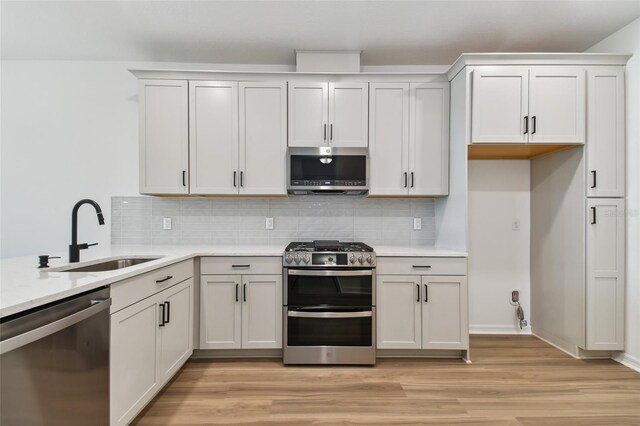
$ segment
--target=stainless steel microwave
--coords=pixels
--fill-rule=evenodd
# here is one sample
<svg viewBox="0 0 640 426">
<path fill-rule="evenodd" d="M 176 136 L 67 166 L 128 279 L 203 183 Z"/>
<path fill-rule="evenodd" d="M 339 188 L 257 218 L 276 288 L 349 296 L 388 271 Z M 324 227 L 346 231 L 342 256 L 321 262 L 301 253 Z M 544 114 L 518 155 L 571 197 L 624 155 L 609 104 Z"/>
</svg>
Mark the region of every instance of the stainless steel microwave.
<svg viewBox="0 0 640 426">
<path fill-rule="evenodd" d="M 303 147 L 297 147 L 288 149 L 287 164 L 288 194 L 335 194 L 358 195 L 367 193 L 369 180 L 368 168 L 369 162 L 368 148 Z"/>
</svg>

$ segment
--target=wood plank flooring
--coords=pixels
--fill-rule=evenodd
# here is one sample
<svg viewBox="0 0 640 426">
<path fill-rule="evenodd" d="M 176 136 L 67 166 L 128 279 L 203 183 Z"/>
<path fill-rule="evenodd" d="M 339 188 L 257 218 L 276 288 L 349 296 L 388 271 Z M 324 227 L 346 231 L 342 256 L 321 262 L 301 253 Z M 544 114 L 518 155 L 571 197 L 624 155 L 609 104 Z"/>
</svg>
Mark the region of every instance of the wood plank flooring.
<svg viewBox="0 0 640 426">
<path fill-rule="evenodd" d="M 376 367 L 283 367 L 279 360 L 222 361 L 218 360 L 190 361 L 136 420 L 134 425 L 205 425 L 209 424 L 248 425 L 447 425 L 547 425 L 558 426 L 581 425 L 640 425 L 640 374 L 611 360 L 576 360 L 534 337 L 528 336 L 471 336 L 472 364 L 468 365 L 459 360 L 411 359 L 379 359 Z"/>
</svg>

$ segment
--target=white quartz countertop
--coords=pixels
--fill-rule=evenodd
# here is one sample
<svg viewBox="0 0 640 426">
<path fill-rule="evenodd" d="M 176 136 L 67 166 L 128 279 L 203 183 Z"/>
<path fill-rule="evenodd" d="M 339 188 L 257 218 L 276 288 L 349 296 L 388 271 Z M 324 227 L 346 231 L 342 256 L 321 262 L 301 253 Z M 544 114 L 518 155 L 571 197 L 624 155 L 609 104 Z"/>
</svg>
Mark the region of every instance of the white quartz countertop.
<svg viewBox="0 0 640 426">
<path fill-rule="evenodd" d="M 281 245 L 230 245 L 212 246 L 159 245 L 155 246 L 113 246 L 106 248 L 93 248 L 81 251 L 81 262 L 73 266 L 82 266 L 117 257 L 160 257 L 155 260 L 115 271 L 95 272 L 62 272 L 57 269 L 68 266 L 66 253 L 53 253 L 52 256 L 61 256 L 63 259 L 50 259 L 50 269 L 37 269 L 38 261 L 37 255 L 3 259 L 0 263 L 0 318 L 18 313 L 144 273 L 190 258 L 206 256 L 281 256 L 285 247 Z M 374 246 L 377 256 L 467 257 L 466 253 L 428 247 Z"/>
</svg>

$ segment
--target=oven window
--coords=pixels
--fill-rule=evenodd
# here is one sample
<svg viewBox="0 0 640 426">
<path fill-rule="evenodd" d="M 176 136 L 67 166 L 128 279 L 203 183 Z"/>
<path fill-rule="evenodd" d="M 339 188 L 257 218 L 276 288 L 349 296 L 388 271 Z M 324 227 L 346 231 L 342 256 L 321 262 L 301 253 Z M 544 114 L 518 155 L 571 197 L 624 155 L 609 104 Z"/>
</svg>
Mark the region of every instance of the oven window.
<svg viewBox="0 0 640 426">
<path fill-rule="evenodd" d="M 351 276 L 320 276 L 288 275 L 287 288 L 287 302 L 288 306 L 353 306 L 368 307 L 374 305 L 372 298 L 373 275 Z"/>
<path fill-rule="evenodd" d="M 311 318 L 293 317 L 287 316 L 287 338 L 288 346 L 352 346 L 367 347 L 372 346 L 372 317 L 342 318 Z"/>
<path fill-rule="evenodd" d="M 366 156 L 362 155 L 353 155 L 331 156 L 332 162 L 322 162 L 320 156 L 298 155 L 292 155 L 290 158 L 290 174 L 291 180 L 353 180 L 366 181 Z"/>
</svg>

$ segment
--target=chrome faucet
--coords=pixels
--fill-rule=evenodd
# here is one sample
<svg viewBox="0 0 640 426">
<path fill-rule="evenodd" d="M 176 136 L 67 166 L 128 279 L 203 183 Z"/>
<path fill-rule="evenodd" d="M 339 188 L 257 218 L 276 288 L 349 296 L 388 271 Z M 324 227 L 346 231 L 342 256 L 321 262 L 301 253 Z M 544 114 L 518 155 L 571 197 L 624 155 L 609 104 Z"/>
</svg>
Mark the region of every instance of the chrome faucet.
<svg viewBox="0 0 640 426">
<path fill-rule="evenodd" d="M 77 244 L 77 216 L 79 208 L 84 204 L 89 204 L 93 206 L 96 211 L 99 225 L 104 225 L 105 222 L 102 211 L 98 203 L 90 199 L 83 199 L 78 201 L 73 208 L 72 215 L 72 229 L 71 244 L 69 247 L 69 263 L 79 262 L 80 254 L 80 250 L 87 249 L 88 247 L 97 245 L 99 243 L 86 244 L 88 243 Z"/>
</svg>

